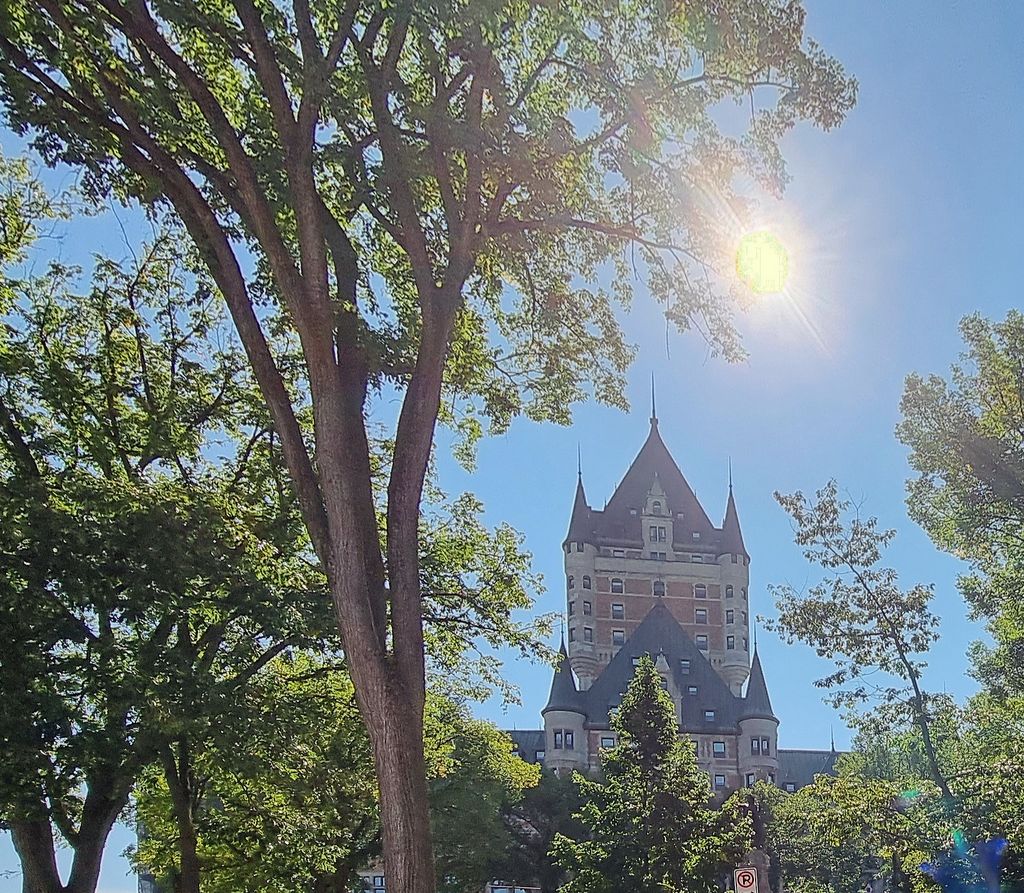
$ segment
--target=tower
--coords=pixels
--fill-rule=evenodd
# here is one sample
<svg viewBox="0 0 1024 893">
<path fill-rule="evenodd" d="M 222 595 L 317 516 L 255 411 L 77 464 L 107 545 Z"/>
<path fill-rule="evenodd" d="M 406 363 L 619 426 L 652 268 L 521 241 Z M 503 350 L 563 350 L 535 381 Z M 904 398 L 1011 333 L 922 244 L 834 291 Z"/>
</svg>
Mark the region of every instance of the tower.
<svg viewBox="0 0 1024 893">
<path fill-rule="evenodd" d="M 772 707 L 759 656 L 755 647 L 747 689 L 739 719 L 739 767 L 744 783 L 748 786 L 756 780 L 767 780 L 773 784 L 777 781 L 779 764 L 777 743 L 779 722 Z"/>
</svg>

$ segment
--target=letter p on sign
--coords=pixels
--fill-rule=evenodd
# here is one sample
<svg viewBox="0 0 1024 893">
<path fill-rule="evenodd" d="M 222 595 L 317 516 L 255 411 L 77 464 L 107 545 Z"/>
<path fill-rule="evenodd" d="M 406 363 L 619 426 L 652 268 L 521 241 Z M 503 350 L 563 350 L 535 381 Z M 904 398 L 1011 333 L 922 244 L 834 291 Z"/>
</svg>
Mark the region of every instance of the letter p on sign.
<svg viewBox="0 0 1024 893">
<path fill-rule="evenodd" d="M 750 867 L 738 868 L 734 870 L 734 887 L 735 893 L 757 893 L 757 869 Z"/>
</svg>

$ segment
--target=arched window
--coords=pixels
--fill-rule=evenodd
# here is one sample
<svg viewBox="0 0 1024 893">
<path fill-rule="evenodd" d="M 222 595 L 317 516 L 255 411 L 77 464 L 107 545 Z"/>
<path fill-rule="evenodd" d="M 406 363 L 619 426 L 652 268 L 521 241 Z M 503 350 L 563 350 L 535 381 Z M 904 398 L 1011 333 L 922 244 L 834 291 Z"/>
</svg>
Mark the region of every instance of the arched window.
<svg viewBox="0 0 1024 893">
<path fill-rule="evenodd" d="M 694 588 L 694 592 L 695 598 L 702 599 L 707 599 L 707 586 L 704 584 L 695 584 Z"/>
<path fill-rule="evenodd" d="M 569 575 L 567 578 L 567 589 L 574 589 L 575 585 L 575 579 L 573 575 Z"/>
<path fill-rule="evenodd" d="M 662 506 L 660 501 L 653 501 L 653 515 L 660 515 L 661 513 Z"/>
<path fill-rule="evenodd" d="M 622 579 L 618 578 L 613 578 L 611 581 L 611 592 L 615 594 L 620 594 L 624 592 L 624 585 Z"/>
<path fill-rule="evenodd" d="M 584 575 L 582 579 L 582 588 L 588 590 L 592 588 L 591 579 L 590 575 Z"/>
<path fill-rule="evenodd" d="M 734 598 L 734 587 L 731 585 L 727 585 L 725 588 L 725 594 L 726 598 Z"/>
<path fill-rule="evenodd" d="M 655 581 L 653 584 L 653 595 L 659 597 L 664 597 L 666 592 L 665 585 L 664 581 Z"/>
</svg>

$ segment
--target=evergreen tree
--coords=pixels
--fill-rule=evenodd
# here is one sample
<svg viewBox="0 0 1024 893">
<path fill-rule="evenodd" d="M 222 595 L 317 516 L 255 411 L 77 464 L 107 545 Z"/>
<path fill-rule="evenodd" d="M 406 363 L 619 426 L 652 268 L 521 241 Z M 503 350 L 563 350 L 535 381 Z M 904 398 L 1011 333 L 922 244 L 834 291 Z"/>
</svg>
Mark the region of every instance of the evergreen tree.
<svg viewBox="0 0 1024 893">
<path fill-rule="evenodd" d="M 620 742 L 603 754 L 603 778 L 598 781 L 576 776 L 585 804 L 577 816 L 589 835 L 577 842 L 559 834 L 554 843 L 555 856 L 571 876 L 564 893 L 694 893 L 716 889 L 722 872 L 741 858 L 750 845 L 750 822 L 730 805 L 718 811 L 710 807 L 711 791 L 707 775 L 698 769 L 692 743 L 680 738 L 673 705 L 649 656 L 642 658 L 612 724 Z"/>
</svg>

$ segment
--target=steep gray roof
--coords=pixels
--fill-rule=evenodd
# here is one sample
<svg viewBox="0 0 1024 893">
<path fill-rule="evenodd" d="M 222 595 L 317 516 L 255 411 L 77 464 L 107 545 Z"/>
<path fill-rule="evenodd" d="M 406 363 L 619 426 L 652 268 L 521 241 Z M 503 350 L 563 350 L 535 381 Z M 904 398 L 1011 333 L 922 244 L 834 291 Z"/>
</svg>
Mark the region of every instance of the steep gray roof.
<svg viewBox="0 0 1024 893">
<path fill-rule="evenodd" d="M 541 714 L 556 710 L 577 712 L 581 714 L 585 713 L 581 694 L 577 689 L 563 640 L 560 649 L 560 659 L 554 673 L 548 701 Z"/>
<path fill-rule="evenodd" d="M 538 762 L 536 754 L 545 750 L 545 734 L 543 730 L 514 730 L 506 732 L 512 739 L 516 747 L 516 751 L 520 758 L 527 762 L 532 763 Z"/>
<path fill-rule="evenodd" d="M 693 733 L 715 731 L 735 732 L 741 704 L 664 604 L 660 601 L 650 611 L 621 649 L 583 695 L 588 725 L 599 728 L 609 725 L 609 708 L 618 705 L 634 673 L 633 659 L 648 653 L 654 660 L 663 652 L 673 675 L 673 680 L 682 694 L 682 730 Z M 704 720 L 705 710 L 713 710 L 716 718 L 711 723 Z M 682 660 L 689 660 L 689 674 L 682 673 Z M 697 695 L 687 694 L 688 686 L 697 686 Z"/>
<path fill-rule="evenodd" d="M 798 789 L 811 784 L 816 774 L 835 775 L 835 763 L 840 754 L 835 751 L 815 750 L 793 750 L 779 749 L 777 754 L 778 760 L 778 786 L 785 788 L 786 784 L 792 784 Z"/>
<path fill-rule="evenodd" d="M 592 512 L 587 503 L 581 475 L 579 474 L 574 500 L 571 518 L 565 542 L 575 541 L 592 543 L 594 539 Z"/>
<path fill-rule="evenodd" d="M 771 704 L 756 644 L 748 683 L 742 709 L 741 718 L 763 718 L 777 720 Z"/>
<path fill-rule="evenodd" d="M 739 554 L 749 557 L 744 544 L 737 513 L 732 487 L 730 482 L 726 511 L 722 527 L 719 549 L 719 554 Z"/>
</svg>

